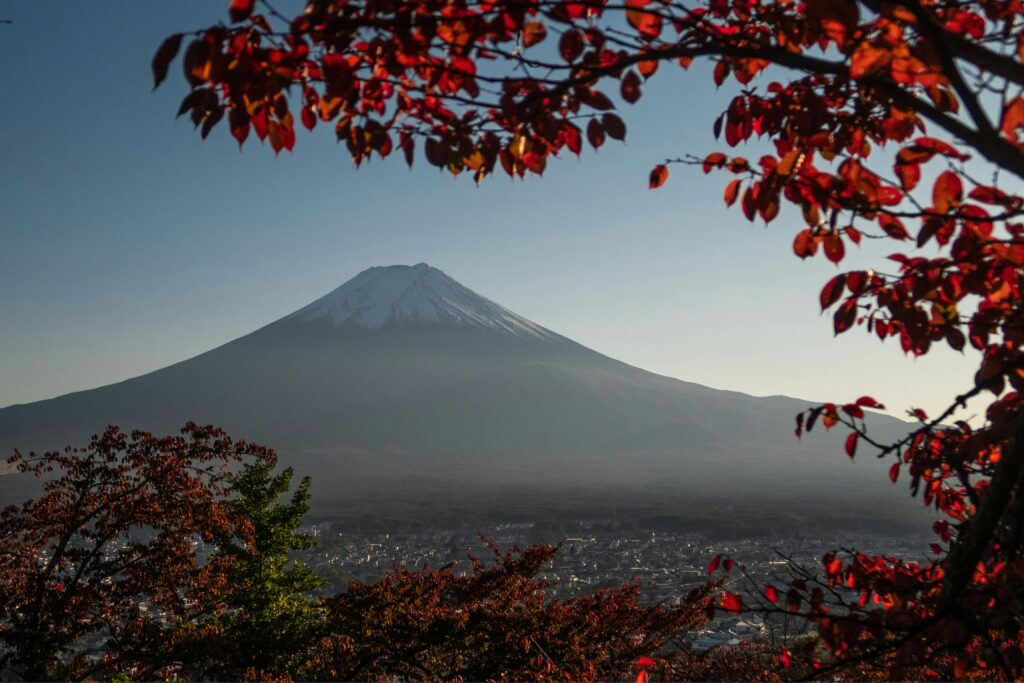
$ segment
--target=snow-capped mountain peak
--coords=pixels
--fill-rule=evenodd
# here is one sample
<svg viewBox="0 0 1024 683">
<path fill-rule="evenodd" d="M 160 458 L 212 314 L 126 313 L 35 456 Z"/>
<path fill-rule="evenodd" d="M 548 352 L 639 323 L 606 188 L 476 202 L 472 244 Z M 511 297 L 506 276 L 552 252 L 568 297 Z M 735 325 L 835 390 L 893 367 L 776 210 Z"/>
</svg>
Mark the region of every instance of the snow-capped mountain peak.
<svg viewBox="0 0 1024 683">
<path fill-rule="evenodd" d="M 518 315 L 465 287 L 438 269 L 422 263 L 413 266 L 401 265 L 372 267 L 362 272 L 336 289 L 287 317 L 304 321 L 327 320 L 336 325 L 353 325 L 370 330 L 378 330 L 390 323 L 410 323 L 463 325 L 521 336 L 552 340 L 561 339 L 558 335 Z"/>
</svg>

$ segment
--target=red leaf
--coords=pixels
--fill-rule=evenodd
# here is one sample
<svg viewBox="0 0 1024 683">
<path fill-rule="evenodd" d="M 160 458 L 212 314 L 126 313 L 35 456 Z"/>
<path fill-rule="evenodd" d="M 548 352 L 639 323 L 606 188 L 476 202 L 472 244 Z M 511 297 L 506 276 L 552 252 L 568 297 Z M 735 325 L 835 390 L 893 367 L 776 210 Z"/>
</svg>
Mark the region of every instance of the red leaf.
<svg viewBox="0 0 1024 683">
<path fill-rule="evenodd" d="M 586 96 L 586 103 L 595 110 L 602 111 L 607 111 L 613 109 L 614 106 L 610 99 L 602 92 L 594 90 L 589 92 Z"/>
<path fill-rule="evenodd" d="M 229 13 L 231 21 L 235 23 L 243 21 L 248 18 L 252 13 L 254 8 L 255 0 L 232 0 L 229 7 Z"/>
<path fill-rule="evenodd" d="M 942 227 L 944 222 L 943 220 L 935 217 L 931 217 L 924 221 L 918 234 L 916 242 L 918 247 L 925 245 Z"/>
<path fill-rule="evenodd" d="M 829 235 L 824 238 L 823 242 L 825 254 L 828 259 L 834 263 L 838 264 L 843 258 L 845 254 L 845 248 L 842 239 L 837 235 Z"/>
<path fill-rule="evenodd" d="M 769 585 L 764 588 L 764 594 L 767 600 L 773 604 L 777 602 L 778 598 L 778 593 L 776 589 L 772 586 Z"/>
<path fill-rule="evenodd" d="M 937 211 L 941 213 L 945 213 L 962 202 L 963 194 L 963 186 L 959 177 L 955 174 L 949 171 L 945 171 L 938 176 L 933 187 L 933 203 Z"/>
<path fill-rule="evenodd" d="M 1004 192 L 993 186 L 979 186 L 974 188 L 969 192 L 968 197 L 973 200 L 988 204 L 1006 206 L 1009 198 Z"/>
<path fill-rule="evenodd" d="M 667 165 L 663 164 L 659 164 L 652 169 L 649 180 L 649 189 L 656 189 L 664 185 L 669 175 L 669 171 Z"/>
<path fill-rule="evenodd" d="M 724 164 L 727 158 L 725 154 L 721 152 L 712 152 L 704 159 L 702 168 L 705 174 L 709 173 L 713 168 L 721 168 Z"/>
<path fill-rule="evenodd" d="M 639 100 L 641 95 L 640 82 L 639 76 L 633 71 L 629 71 L 623 78 L 621 84 L 621 95 L 624 100 L 631 104 Z"/>
<path fill-rule="evenodd" d="M 602 146 L 605 140 L 605 132 L 603 127 L 597 119 L 591 119 L 587 126 L 587 138 L 595 150 Z"/>
<path fill-rule="evenodd" d="M 209 111 L 203 121 L 200 133 L 202 139 L 205 139 L 209 134 L 212 129 L 221 119 L 224 113 L 224 109 L 219 106 Z"/>
<path fill-rule="evenodd" d="M 652 668 L 656 666 L 656 662 L 651 658 L 647 656 L 642 656 L 637 659 L 635 663 L 637 667 L 646 668 Z"/>
<path fill-rule="evenodd" d="M 626 126 L 620 117 L 613 113 L 607 113 L 602 118 L 602 125 L 607 135 L 613 139 L 623 141 L 626 135 Z"/>
<path fill-rule="evenodd" d="M 845 413 L 852 417 L 859 419 L 864 419 L 864 413 L 863 409 L 859 406 L 854 403 L 852 404 L 845 404 L 842 408 Z"/>
<path fill-rule="evenodd" d="M 738 177 L 729 182 L 724 190 L 723 197 L 727 206 L 732 206 L 736 201 L 742 182 Z"/>
<path fill-rule="evenodd" d="M 914 140 L 913 148 L 943 155 L 963 161 L 969 160 L 970 156 L 960 152 L 947 142 L 936 138 L 928 137 L 921 137 Z"/>
<path fill-rule="evenodd" d="M 573 124 L 567 122 L 564 132 L 564 137 L 566 145 L 570 151 L 579 156 L 582 150 L 582 134 L 579 128 Z"/>
<path fill-rule="evenodd" d="M 916 165 L 930 161 L 936 153 L 932 147 L 915 143 L 900 150 L 897 155 L 896 165 Z"/>
<path fill-rule="evenodd" d="M 724 113 L 717 118 L 716 118 L 713 124 L 713 135 L 716 140 L 720 138 L 722 128 L 725 118 L 725 113 Z"/>
<path fill-rule="evenodd" d="M 312 131 L 316 124 L 316 118 L 311 108 L 307 106 L 302 108 L 301 113 L 301 119 L 303 124 L 308 130 Z"/>
<path fill-rule="evenodd" d="M 868 279 L 867 273 L 864 271 L 853 271 L 846 274 L 846 283 L 847 287 L 852 294 L 861 294 L 864 290 L 865 285 Z"/>
<path fill-rule="evenodd" d="M 902 200 L 903 194 L 898 188 L 891 186 L 883 186 L 879 188 L 876 194 L 878 203 L 883 206 L 894 206 L 899 204 Z"/>
<path fill-rule="evenodd" d="M 731 68 L 727 62 L 723 60 L 716 62 L 713 74 L 714 81 L 717 86 L 721 86 L 724 82 L 731 70 Z"/>
<path fill-rule="evenodd" d="M 722 556 L 723 555 L 719 554 L 714 557 L 711 561 L 708 566 L 707 571 L 709 575 L 713 574 L 716 570 L 721 562 Z"/>
<path fill-rule="evenodd" d="M 404 132 L 400 134 L 400 146 L 402 149 L 404 157 L 409 168 L 411 169 L 414 161 L 415 141 L 411 136 Z"/>
<path fill-rule="evenodd" d="M 269 133 L 268 111 L 267 107 L 263 106 L 258 109 L 256 113 L 252 115 L 251 120 L 252 126 L 260 140 L 265 140 Z"/>
<path fill-rule="evenodd" d="M 644 37 L 650 39 L 657 38 L 661 32 L 662 26 L 662 17 L 657 14 L 657 9 L 653 10 L 646 10 L 645 8 L 652 0 L 627 0 L 626 18 L 630 25 L 635 29 Z"/>
<path fill-rule="evenodd" d="M 886 233 L 890 237 L 897 240 L 909 240 L 910 236 L 900 219 L 886 214 L 881 214 L 878 219 L 879 225 Z"/>
<path fill-rule="evenodd" d="M 447 164 L 447 150 L 442 142 L 434 138 L 427 138 L 424 145 L 425 156 L 430 164 L 442 168 Z"/>
<path fill-rule="evenodd" d="M 241 147 L 248 135 L 250 128 L 249 117 L 244 110 L 232 108 L 229 112 L 229 123 L 232 135 Z"/>
<path fill-rule="evenodd" d="M 1024 99 L 1018 97 L 1005 109 L 1001 123 L 1001 129 L 1004 134 L 1012 139 L 1016 137 L 1016 130 L 1024 124 Z"/>
<path fill-rule="evenodd" d="M 296 137 L 292 117 L 290 113 L 285 115 L 281 122 L 281 130 L 284 148 L 291 152 L 294 148 Z"/>
<path fill-rule="evenodd" d="M 722 597 L 720 604 L 721 607 L 727 611 L 735 613 L 741 613 L 743 608 L 742 597 L 734 593 L 725 592 Z"/>
<path fill-rule="evenodd" d="M 842 333 L 852 327 L 856 319 L 857 312 L 856 301 L 852 299 L 847 299 L 837 310 L 834 316 L 834 330 L 836 334 Z"/>
<path fill-rule="evenodd" d="M 582 54 L 584 47 L 584 43 L 582 35 L 577 30 L 567 30 L 561 37 L 559 43 L 559 50 L 562 57 L 566 62 L 573 62 Z"/>
<path fill-rule="evenodd" d="M 892 465 L 889 470 L 889 476 L 890 480 L 894 483 L 897 481 L 900 469 L 900 463 L 897 462 Z"/>
<path fill-rule="evenodd" d="M 820 415 L 824 407 L 819 406 L 808 410 L 808 415 L 806 423 L 806 429 L 809 433 L 813 428 L 816 421 Z"/>
<path fill-rule="evenodd" d="M 879 409 L 884 409 L 884 405 L 883 405 L 873 398 L 869 396 L 862 396 L 855 401 L 856 405 L 863 407 Z"/>
<path fill-rule="evenodd" d="M 853 79 L 858 79 L 888 65 L 892 58 L 892 53 L 889 47 L 882 43 L 873 41 L 867 41 L 858 45 L 851 58 L 850 75 Z"/>
<path fill-rule="evenodd" d="M 210 51 L 210 46 L 204 41 L 196 39 L 192 41 L 186 49 L 182 65 L 186 78 L 191 86 L 195 87 L 201 85 L 208 80 L 211 74 Z"/>
<path fill-rule="evenodd" d="M 815 254 L 817 250 L 817 243 L 809 229 L 804 229 L 795 236 L 793 247 L 794 253 L 800 258 L 804 259 Z"/>
<path fill-rule="evenodd" d="M 745 216 L 749 221 L 753 221 L 756 214 L 756 184 L 752 184 L 743 194 L 741 201 L 741 207 Z"/>
<path fill-rule="evenodd" d="M 637 67 L 640 73 L 640 75 L 647 79 L 657 71 L 659 63 L 658 60 L 645 60 L 637 63 Z M 685 58 L 679 58 L 682 60 Z"/>
<path fill-rule="evenodd" d="M 959 330 L 954 328 L 949 330 L 947 333 L 946 339 L 951 348 L 957 351 L 962 351 L 966 344 L 966 339 L 963 333 Z"/>
<path fill-rule="evenodd" d="M 843 292 L 846 278 L 845 274 L 839 274 L 831 279 L 822 289 L 819 298 L 822 310 L 825 310 L 838 301 Z"/>
<path fill-rule="evenodd" d="M 528 48 L 541 42 L 545 39 L 547 34 L 546 27 L 543 23 L 534 21 L 525 23 L 522 30 L 522 43 L 524 48 Z"/>
<path fill-rule="evenodd" d="M 920 166 L 917 164 L 898 163 L 894 165 L 894 170 L 898 177 L 902 188 L 906 191 L 910 191 L 916 187 L 920 179 L 921 175 Z"/>
<path fill-rule="evenodd" d="M 152 61 L 152 69 L 154 77 L 154 90 L 166 79 L 170 63 L 180 50 L 183 34 L 179 33 L 171 36 L 164 40 L 158 49 Z"/>
<path fill-rule="evenodd" d="M 851 432 L 847 437 L 845 443 L 845 453 L 851 458 L 853 458 L 855 454 L 859 435 L 857 432 Z"/>
</svg>

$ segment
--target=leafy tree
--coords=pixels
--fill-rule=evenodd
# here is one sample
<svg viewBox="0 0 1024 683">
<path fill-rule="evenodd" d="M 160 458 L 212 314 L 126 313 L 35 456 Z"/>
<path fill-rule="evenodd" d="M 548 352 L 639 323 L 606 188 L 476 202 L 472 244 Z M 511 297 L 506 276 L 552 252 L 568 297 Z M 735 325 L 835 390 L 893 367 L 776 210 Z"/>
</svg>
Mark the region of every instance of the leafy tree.
<svg viewBox="0 0 1024 683">
<path fill-rule="evenodd" d="M 940 512 L 933 561 L 921 564 L 845 551 L 823 557 L 823 579 L 795 578 L 789 586 L 765 587 L 761 607 L 805 615 L 817 623 L 821 647 L 810 652 L 819 671 L 877 660 L 896 677 L 912 663 L 952 660 L 952 678 L 980 669 L 998 677 L 1023 677 L 1024 471 L 1024 304 L 1024 198 L 1016 192 L 1024 173 L 1024 6 L 1017 0 L 712 0 L 704 2 L 633 0 L 444 0 L 313 0 L 293 19 L 252 0 L 232 0 L 230 21 L 193 34 L 182 59 L 189 90 L 180 108 L 206 136 L 223 118 L 241 145 L 252 130 L 276 152 L 295 146 L 296 115 L 306 129 L 331 124 L 357 163 L 400 150 L 412 164 L 419 139 L 428 164 L 481 179 L 499 170 L 511 176 L 543 173 L 550 159 L 565 150 L 580 155 L 585 138 L 594 149 L 627 133 L 616 104 L 636 102 L 660 70 L 711 59 L 716 84 L 736 83 L 738 92 L 712 128 L 730 148 L 761 137 L 771 150 L 755 161 L 727 152 L 665 160 L 651 170 L 650 187 L 662 187 L 674 162 L 729 174 L 723 198 L 751 220 L 775 221 L 785 203 L 798 210 L 794 251 L 801 259 L 821 255 L 838 264 L 864 237 L 895 242 L 900 250 L 877 268 L 840 273 L 819 294 L 838 334 L 860 327 L 916 357 L 941 342 L 978 355 L 976 380 L 937 417 L 912 410 L 919 427 L 895 445 L 876 442 L 864 427 L 864 410 L 882 406 L 870 397 L 818 406 L 798 419 L 797 434 L 818 425 L 848 427 L 847 455 L 869 447 L 892 460 L 890 479 L 909 481 L 910 492 Z M 992 397 L 981 425 L 945 424 L 968 399 L 984 394 Z M 157 85 L 163 80 L 185 36 L 168 37 L 152 62 Z M 741 596 L 727 593 L 720 604 L 726 611 L 743 609 Z"/>
<path fill-rule="evenodd" d="M 155 656 L 175 624 L 195 618 L 211 596 L 221 591 L 228 575 L 225 561 L 202 562 L 195 549 L 200 542 L 210 543 L 235 529 L 235 518 L 225 504 L 230 464 L 246 459 L 267 460 L 271 452 L 260 446 L 230 440 L 219 429 L 189 423 L 178 437 L 157 437 L 138 431 L 126 434 L 111 426 L 85 448 L 26 455 L 17 451 L 7 460 L 21 471 L 44 479 L 42 496 L 18 506 L 8 506 L 0 515 L 0 667 L 24 680 L 79 679 L 125 671 L 146 679 L 161 675 L 168 663 Z"/>
<path fill-rule="evenodd" d="M 230 581 L 219 598 L 221 606 L 209 623 L 186 627 L 194 637 L 181 639 L 188 653 L 187 668 L 193 677 L 211 677 L 218 680 L 236 680 L 262 675 L 281 676 L 293 666 L 295 656 L 321 635 L 323 618 L 311 595 L 324 581 L 308 567 L 289 558 L 289 553 L 313 547 L 316 541 L 310 534 L 298 532 L 308 508 L 310 479 L 305 476 L 286 504 L 280 499 L 288 493 L 294 473 L 289 467 L 274 475 L 275 460 L 267 459 L 246 464 L 242 471 L 229 477 L 231 496 L 228 507 L 239 523 L 233 528 L 234 534 L 220 538 L 212 561 L 228 560 Z"/>
<path fill-rule="evenodd" d="M 695 589 L 679 607 L 639 606 L 639 585 L 631 584 L 565 600 L 550 599 L 545 592 L 554 582 L 537 577 L 559 548 L 540 545 L 503 553 L 493 547 L 495 563 L 487 567 L 472 557 L 472 571 L 461 575 L 453 564 L 434 570 L 413 571 L 399 568 L 374 584 L 352 583 L 347 591 L 327 600 L 329 633 L 311 652 L 304 676 L 325 680 L 622 680 L 629 677 L 637 658 L 655 653 L 685 630 L 703 624 L 717 581 Z"/>
</svg>

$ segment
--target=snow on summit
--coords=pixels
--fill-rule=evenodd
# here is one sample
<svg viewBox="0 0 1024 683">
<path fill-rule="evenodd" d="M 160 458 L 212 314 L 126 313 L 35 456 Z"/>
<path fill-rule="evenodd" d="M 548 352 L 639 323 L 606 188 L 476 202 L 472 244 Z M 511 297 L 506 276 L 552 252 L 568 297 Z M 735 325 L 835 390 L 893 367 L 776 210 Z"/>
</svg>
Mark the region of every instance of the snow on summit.
<svg viewBox="0 0 1024 683">
<path fill-rule="evenodd" d="M 369 268 L 326 295 L 285 318 L 306 321 L 326 319 L 337 325 L 350 324 L 376 331 L 390 322 L 435 323 L 459 324 L 522 336 L 552 340 L 561 339 L 558 335 L 516 314 L 468 289 L 441 271 L 424 263 L 413 266 L 398 265 Z"/>
</svg>

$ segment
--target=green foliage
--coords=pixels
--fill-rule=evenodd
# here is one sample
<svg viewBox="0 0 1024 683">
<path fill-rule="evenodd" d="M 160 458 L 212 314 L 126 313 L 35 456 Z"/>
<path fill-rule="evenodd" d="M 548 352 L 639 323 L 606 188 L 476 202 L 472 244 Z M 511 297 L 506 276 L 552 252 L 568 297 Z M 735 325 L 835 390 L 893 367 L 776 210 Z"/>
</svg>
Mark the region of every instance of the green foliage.
<svg viewBox="0 0 1024 683">
<path fill-rule="evenodd" d="M 311 595 L 324 581 L 304 564 L 289 558 L 289 552 L 314 547 L 313 536 L 298 531 L 308 509 L 310 479 L 304 478 L 286 503 L 294 472 L 289 467 L 274 475 L 274 463 L 253 462 L 231 477 L 231 497 L 228 506 L 232 514 L 241 521 L 234 533 L 220 538 L 211 561 L 229 561 L 229 581 L 210 621 L 201 628 L 186 626 L 190 636 L 184 640 L 197 654 L 186 667 L 192 675 L 227 680 L 270 675 L 277 677 L 293 669 L 296 654 L 322 634 L 324 619 Z"/>
</svg>

